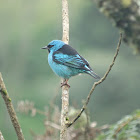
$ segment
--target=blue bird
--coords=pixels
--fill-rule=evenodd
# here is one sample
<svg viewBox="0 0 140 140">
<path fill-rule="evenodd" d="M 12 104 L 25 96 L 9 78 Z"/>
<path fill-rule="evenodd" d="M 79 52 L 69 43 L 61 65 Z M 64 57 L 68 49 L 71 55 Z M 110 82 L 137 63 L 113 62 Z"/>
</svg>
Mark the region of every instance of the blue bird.
<svg viewBox="0 0 140 140">
<path fill-rule="evenodd" d="M 64 78 L 64 83 L 62 83 L 62 87 L 64 85 L 68 85 L 67 82 L 71 76 L 73 76 L 77 75 L 81 73 L 86 73 L 90 75 L 96 79 L 100 79 L 100 77 L 94 72 L 93 71 L 90 66 L 87 60 L 84 59 L 75 49 L 68 45 L 63 42 L 64 41 L 58 40 L 54 40 L 47 44 L 49 45 L 42 48 L 43 49 L 47 49 L 49 53 L 48 58 L 48 62 L 50 66 L 54 72 L 55 73 L 59 76 L 63 78 Z"/>
</svg>

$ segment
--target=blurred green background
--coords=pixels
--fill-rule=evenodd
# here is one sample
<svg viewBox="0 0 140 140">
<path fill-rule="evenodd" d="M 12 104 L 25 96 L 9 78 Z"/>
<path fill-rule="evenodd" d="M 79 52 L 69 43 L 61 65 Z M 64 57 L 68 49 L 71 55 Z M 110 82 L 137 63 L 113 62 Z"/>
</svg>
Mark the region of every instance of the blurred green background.
<svg viewBox="0 0 140 140">
<path fill-rule="evenodd" d="M 18 101 L 27 99 L 34 102 L 36 107 L 44 111 L 44 107 L 49 105 L 49 103 L 57 92 L 56 103 L 61 108 L 61 97 L 60 78 L 55 75 L 50 68 L 47 61 L 47 55 L 46 51 L 39 49 L 47 44 L 54 39 L 61 39 L 62 35 L 61 14 L 61 0 L 55 0 L 37 1 L 13 0 L 11 1 L 1 1 L 0 8 L 0 71 L 1 71 L 7 88 L 15 108 L 16 108 Z M 91 120 L 97 121 L 98 125 L 109 124 L 116 122 L 125 115 L 130 113 L 140 107 L 140 93 L 139 95 L 140 88 L 139 84 L 140 80 L 140 67 L 139 63 L 140 59 L 138 56 L 133 55 L 131 48 L 130 48 L 122 43 L 119 55 L 114 66 L 106 80 L 96 88 L 88 106 L 90 111 Z M 74 47 L 80 54 L 88 60 L 92 68 L 102 77 L 108 68 L 114 55 L 119 36 L 119 32 L 112 24 L 109 20 L 100 13 L 95 3 L 90 0 L 85 1 L 83 0 L 69 0 L 70 30 L 70 45 Z M 80 108 L 82 104 L 82 100 L 85 99 L 91 87 L 95 80 L 91 77 L 87 75 L 80 75 L 82 76 L 77 76 L 70 79 L 70 104 L 76 103 Z M 34 117 L 25 114 L 17 113 L 26 140 L 31 140 L 32 138 L 30 132 L 31 129 L 38 134 L 44 133 L 44 127 L 43 122 L 45 117 L 38 115 Z M 0 128 L 6 140 L 13 140 L 17 139 L 4 103 L 0 97 Z"/>
</svg>

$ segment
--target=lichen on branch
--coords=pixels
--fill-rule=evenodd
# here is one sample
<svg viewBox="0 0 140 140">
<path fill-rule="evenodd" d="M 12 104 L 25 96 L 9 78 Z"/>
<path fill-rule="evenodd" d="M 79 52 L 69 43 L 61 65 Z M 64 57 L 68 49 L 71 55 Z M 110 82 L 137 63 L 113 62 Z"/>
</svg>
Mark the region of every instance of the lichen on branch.
<svg viewBox="0 0 140 140">
<path fill-rule="evenodd" d="M 13 106 L 11 99 L 8 93 L 2 77 L 2 75 L 0 72 L 0 92 L 3 98 L 8 111 L 10 117 L 12 122 L 13 126 L 15 129 L 18 139 L 19 140 L 24 140 L 24 136 L 23 135 L 22 130 L 19 124 L 16 113 Z"/>
</svg>

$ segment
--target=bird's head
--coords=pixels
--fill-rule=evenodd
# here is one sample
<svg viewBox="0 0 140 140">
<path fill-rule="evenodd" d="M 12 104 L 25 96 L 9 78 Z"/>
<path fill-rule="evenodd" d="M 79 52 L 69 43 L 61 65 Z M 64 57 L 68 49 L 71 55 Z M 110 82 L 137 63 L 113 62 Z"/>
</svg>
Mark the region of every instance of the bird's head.
<svg viewBox="0 0 140 140">
<path fill-rule="evenodd" d="M 49 52 L 53 51 L 52 52 L 56 51 L 62 47 L 62 46 L 66 44 L 62 41 L 60 40 L 54 40 L 52 41 L 46 46 L 41 49 L 48 49 Z"/>
</svg>

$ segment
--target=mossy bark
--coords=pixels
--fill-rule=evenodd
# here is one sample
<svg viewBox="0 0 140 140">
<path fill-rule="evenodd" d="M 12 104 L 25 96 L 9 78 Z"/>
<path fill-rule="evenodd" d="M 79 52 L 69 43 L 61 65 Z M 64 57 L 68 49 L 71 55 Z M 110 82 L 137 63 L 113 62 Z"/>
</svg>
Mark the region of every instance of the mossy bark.
<svg viewBox="0 0 140 140">
<path fill-rule="evenodd" d="M 129 46 L 134 48 L 134 52 L 136 53 L 140 53 L 140 1 L 138 0 L 96 0 L 96 1 L 101 12 L 102 12 L 108 17 L 112 20 L 113 20 L 115 26 L 120 29 L 123 33 L 123 41 Z"/>
<path fill-rule="evenodd" d="M 11 100 L 11 98 L 10 98 L 5 85 L 1 74 L 0 72 L 0 92 L 3 98 L 7 108 L 9 115 L 11 119 L 12 125 L 13 123 L 13 126 L 15 129 L 18 139 L 19 140 L 24 140 L 24 136 L 23 135 L 22 130 L 18 121 L 18 119 L 12 103 Z M 0 137 L 2 135 L 1 133 Z"/>
</svg>

